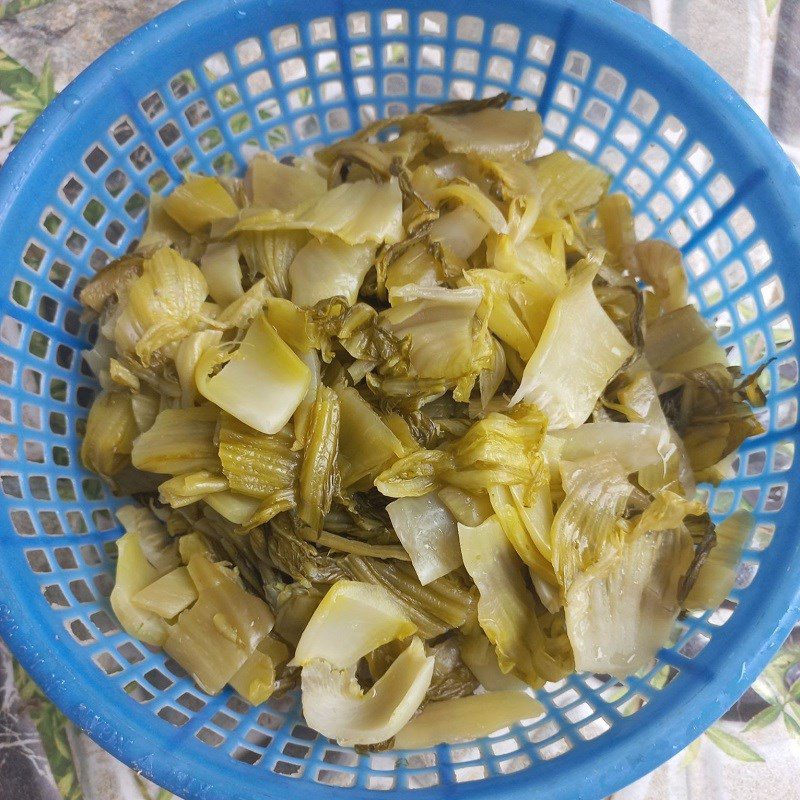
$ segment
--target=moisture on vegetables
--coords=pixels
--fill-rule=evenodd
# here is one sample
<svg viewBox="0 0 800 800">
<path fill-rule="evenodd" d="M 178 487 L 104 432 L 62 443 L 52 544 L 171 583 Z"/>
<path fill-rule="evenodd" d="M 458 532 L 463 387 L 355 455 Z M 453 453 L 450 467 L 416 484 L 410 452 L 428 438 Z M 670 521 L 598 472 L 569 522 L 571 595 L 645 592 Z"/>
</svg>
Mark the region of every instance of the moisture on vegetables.
<svg viewBox="0 0 800 800">
<path fill-rule="evenodd" d="M 112 606 L 127 633 L 164 650 L 209 694 L 230 686 L 253 705 L 298 687 L 307 723 L 332 740 L 370 748 L 417 748 L 479 736 L 543 713 L 534 692 L 576 670 L 626 676 L 649 668 L 680 613 L 697 613 L 725 602 L 754 522 L 742 509 L 716 527 L 696 493 L 696 483 L 722 481 L 741 442 L 762 432 L 755 409 L 764 402 L 759 379 L 734 368 L 689 299 L 680 253 L 665 241 L 636 241 L 631 205 L 603 171 L 563 152 L 542 153 L 542 122 L 532 111 L 503 109 L 512 98 L 502 94 L 486 100 L 449 103 L 379 122 L 310 156 L 277 160 L 267 152 L 255 156 L 244 178 L 190 177 L 166 198 L 152 198 L 148 226 L 136 249 L 99 271 L 81 291 L 86 314 L 97 322 L 98 339 L 85 358 L 101 384 L 80 449 L 84 464 L 141 505 L 124 507 Z"/>
</svg>

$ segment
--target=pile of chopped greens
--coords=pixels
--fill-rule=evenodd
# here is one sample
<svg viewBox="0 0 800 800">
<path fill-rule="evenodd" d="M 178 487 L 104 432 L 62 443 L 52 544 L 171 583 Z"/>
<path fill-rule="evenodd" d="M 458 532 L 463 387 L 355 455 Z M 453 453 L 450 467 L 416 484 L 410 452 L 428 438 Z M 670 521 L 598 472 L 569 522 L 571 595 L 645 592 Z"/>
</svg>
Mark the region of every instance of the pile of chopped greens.
<svg viewBox="0 0 800 800">
<path fill-rule="evenodd" d="M 508 95 L 487 100 L 449 103 L 374 124 L 310 157 L 278 161 L 266 152 L 255 157 L 243 179 L 190 177 L 167 198 L 152 197 L 148 226 L 136 249 L 100 271 L 82 290 L 82 302 L 98 324 L 97 342 L 85 357 L 103 387 L 89 414 L 81 455 L 85 465 L 141 504 L 124 508 L 113 607 L 126 632 L 169 653 L 208 694 L 230 686 L 254 705 L 299 685 L 307 724 L 345 745 L 411 748 L 480 736 L 542 711 L 530 692 L 577 670 L 622 676 L 648 668 L 681 612 L 717 607 L 727 596 L 753 519 L 742 511 L 715 527 L 695 493 L 696 482 L 724 479 L 738 445 L 762 431 L 752 409 L 765 401 L 755 376 L 743 378 L 690 303 L 679 252 L 663 241 L 636 241 L 630 203 L 608 192 L 607 174 L 560 151 L 536 157 L 543 126 L 534 112 L 504 109 Z"/>
</svg>

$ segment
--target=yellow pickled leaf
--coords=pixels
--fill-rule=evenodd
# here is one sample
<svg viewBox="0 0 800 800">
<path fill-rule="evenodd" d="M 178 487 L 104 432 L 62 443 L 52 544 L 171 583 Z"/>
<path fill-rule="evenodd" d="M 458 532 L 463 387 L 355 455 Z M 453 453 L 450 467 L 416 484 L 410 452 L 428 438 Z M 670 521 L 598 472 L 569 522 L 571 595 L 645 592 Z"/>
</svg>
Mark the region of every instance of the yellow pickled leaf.
<svg viewBox="0 0 800 800">
<path fill-rule="evenodd" d="M 291 449 L 292 439 L 288 432 L 265 434 L 251 428 L 230 415 L 225 414 L 221 417 L 218 435 L 219 439 L 219 456 L 223 472 L 233 492 L 266 501 L 275 492 L 292 488 L 297 480 L 302 455 Z"/>
<path fill-rule="evenodd" d="M 132 408 L 130 395 L 126 392 L 101 392 L 95 399 L 88 416 L 85 435 L 81 445 L 80 456 L 84 466 L 108 480 L 118 473 L 129 463 L 135 437 L 139 434 Z"/>
<path fill-rule="evenodd" d="M 187 182 L 177 187 L 170 196 L 166 198 L 163 205 L 164 211 L 184 229 L 190 233 L 195 233 L 214 221 L 236 216 L 238 212 L 238 207 L 230 195 L 215 177 L 190 177 Z"/>
<path fill-rule="evenodd" d="M 594 270 L 586 265 L 574 267 L 570 282 L 555 300 L 535 351 L 527 363 L 520 387 L 512 399 L 513 404 L 523 399 L 538 406 L 546 414 L 551 429 L 573 428 L 585 422 L 609 381 L 634 351 L 599 304 L 593 289 Z"/>
<path fill-rule="evenodd" d="M 139 608 L 156 614 L 164 619 L 171 619 L 193 603 L 197 598 L 197 591 L 186 567 L 181 566 L 157 579 L 133 595 L 132 601 Z"/>
<path fill-rule="evenodd" d="M 204 470 L 219 472 L 220 464 L 214 439 L 219 416 L 218 410 L 209 404 L 198 407 L 175 409 L 166 409 L 158 414 L 152 427 L 137 438 L 134 443 L 131 456 L 132 464 L 139 469 L 149 472 L 177 475 Z"/>
<path fill-rule="evenodd" d="M 290 666 L 303 666 L 316 659 L 324 659 L 335 668 L 342 669 L 356 665 L 358 660 L 387 642 L 404 639 L 415 633 L 417 629 L 391 594 L 381 587 L 365 583 L 341 580 L 330 588 L 310 619 L 300 639 Z"/>
<path fill-rule="evenodd" d="M 399 750 L 416 750 L 431 747 L 441 743 L 453 743 L 478 739 L 523 720 L 533 719 L 542 715 L 546 709 L 537 701 L 522 691 L 494 691 L 486 694 L 455 698 L 430 703 L 397 734 L 394 745 Z"/>
<path fill-rule="evenodd" d="M 264 315 L 260 314 L 256 317 L 239 346 L 227 359 L 216 349 L 208 349 L 200 358 L 195 373 L 195 379 L 200 393 L 225 411 L 256 430 L 268 434 L 275 434 L 284 427 L 304 397 L 311 378 L 308 368 L 279 336 Z M 208 374 L 223 361 L 225 365 L 213 375 Z"/>
</svg>

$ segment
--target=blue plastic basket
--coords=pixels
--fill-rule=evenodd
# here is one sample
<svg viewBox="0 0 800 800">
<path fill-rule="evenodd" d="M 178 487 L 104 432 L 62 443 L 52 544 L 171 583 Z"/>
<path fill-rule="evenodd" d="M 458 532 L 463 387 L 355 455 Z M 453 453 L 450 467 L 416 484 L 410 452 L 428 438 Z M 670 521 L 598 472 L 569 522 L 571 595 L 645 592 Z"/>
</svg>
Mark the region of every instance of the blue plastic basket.
<svg viewBox="0 0 800 800">
<path fill-rule="evenodd" d="M 119 44 L 62 93 L 18 147 L 0 176 L 0 233 L 5 264 L 0 281 L 0 447 L 2 474 L 0 555 L 0 632 L 31 675 L 74 721 L 113 754 L 184 798 L 372 797 L 376 791 L 409 792 L 419 797 L 598 798 L 647 772 L 691 741 L 739 696 L 785 637 L 797 615 L 800 550 L 796 521 L 800 499 L 794 455 L 797 436 L 798 363 L 794 329 L 800 308 L 799 282 L 791 277 L 800 262 L 800 193 L 797 174 L 761 123 L 730 88 L 687 50 L 631 13 L 606 0 L 406 1 L 394 8 L 373 0 L 197 0 L 180 5 Z M 606 167 L 634 202 L 638 234 L 673 239 L 685 255 L 693 296 L 736 362 L 751 367 L 774 355 L 764 435 L 747 443 L 738 460 L 737 476 L 710 494 L 712 509 L 720 516 L 741 505 L 754 509 L 759 523 L 742 563 L 736 587 L 722 609 L 677 625 L 676 643 L 647 675 L 621 682 L 580 675 L 540 691 L 547 717 L 483 740 L 417 752 L 356 755 L 305 728 L 294 695 L 253 709 L 232 694 L 204 697 L 173 663 L 120 632 L 109 607 L 118 501 L 79 465 L 79 434 L 95 385 L 79 354 L 88 341 L 76 296 L 87 275 L 128 248 L 140 233 L 147 194 L 171 189 L 184 171 L 241 171 L 251 150 L 265 146 L 280 155 L 305 150 L 348 134 L 367 120 L 440 100 L 495 93 L 508 88 L 545 116 L 545 148 L 565 148 Z"/>
</svg>

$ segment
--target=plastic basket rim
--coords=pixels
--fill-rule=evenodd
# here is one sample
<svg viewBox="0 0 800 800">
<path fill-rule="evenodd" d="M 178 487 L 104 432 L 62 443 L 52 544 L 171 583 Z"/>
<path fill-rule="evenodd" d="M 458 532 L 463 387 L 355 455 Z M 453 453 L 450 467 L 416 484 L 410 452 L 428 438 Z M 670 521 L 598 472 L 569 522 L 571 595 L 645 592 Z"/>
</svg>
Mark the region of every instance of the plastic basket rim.
<svg viewBox="0 0 800 800">
<path fill-rule="evenodd" d="M 800 583 L 787 572 L 771 591 L 771 607 L 780 613 L 766 616 L 738 631 L 737 652 L 751 654 L 743 663 L 727 657 L 713 676 L 694 671 L 685 676 L 685 698 L 692 700 L 691 708 L 681 703 L 653 714 L 655 702 L 638 712 L 636 735 L 617 740 L 611 748 L 600 739 L 581 743 L 581 763 L 590 780 L 577 787 L 569 778 L 572 772 L 549 769 L 572 759 L 574 751 L 537 767 L 549 771 L 548 794 L 580 800 L 592 800 L 608 795 L 651 771 L 690 743 L 725 712 L 753 682 L 788 635 L 800 615 Z M 50 642 L 14 591 L 13 581 L 0 569 L 0 635 L 29 674 L 65 715 L 104 749 L 151 780 L 187 800 L 253 797 L 251 784 L 235 772 L 222 774 L 205 763 L 159 749 L 142 737 L 143 729 L 118 712 L 112 724 L 105 719 L 110 708 L 101 681 L 87 683 L 66 663 L 59 663 L 59 672 L 49 666 Z M 0 239 L 29 171 L 79 110 L 84 99 L 98 95 L 132 61 L 143 56 L 182 29 L 235 9 L 244 16 L 264 0 L 186 0 L 130 33 L 80 73 L 45 110 L 15 148 L 0 174 Z M 786 207 L 800 207 L 800 177 L 764 123 L 728 83 L 685 46 L 636 13 L 611 0 L 515 0 L 533 13 L 542 6 L 587 17 L 599 27 L 634 41 L 664 63 L 680 64 L 699 96 L 734 128 L 760 148 L 763 168 L 768 175 L 780 175 L 782 183 L 774 188 Z M 526 770 L 492 780 L 491 791 L 504 800 L 520 800 L 530 792 Z M 455 792 L 465 797 L 481 796 L 489 787 L 482 781 L 412 790 L 421 799 L 448 797 Z M 294 794 L 302 789 L 296 780 L 269 773 L 258 795 L 276 799 L 283 790 Z M 372 790 L 315 784 L 310 790 L 320 799 L 376 796 Z M 392 3 L 375 0 L 340 0 L 338 14 L 392 7 Z M 800 251 L 800 221 L 786 232 Z M 787 556 L 800 556 L 800 541 L 792 552 L 787 542 Z M 797 461 L 788 474 L 796 478 L 800 473 Z M 290 10 L 289 0 L 272 0 L 276 4 Z M 800 522 L 788 526 L 797 535 Z M 7 310 L 7 299 L 1 299 L 0 309 Z"/>
</svg>

